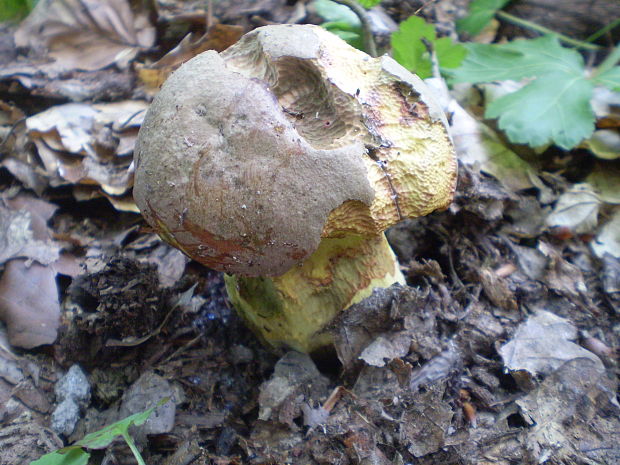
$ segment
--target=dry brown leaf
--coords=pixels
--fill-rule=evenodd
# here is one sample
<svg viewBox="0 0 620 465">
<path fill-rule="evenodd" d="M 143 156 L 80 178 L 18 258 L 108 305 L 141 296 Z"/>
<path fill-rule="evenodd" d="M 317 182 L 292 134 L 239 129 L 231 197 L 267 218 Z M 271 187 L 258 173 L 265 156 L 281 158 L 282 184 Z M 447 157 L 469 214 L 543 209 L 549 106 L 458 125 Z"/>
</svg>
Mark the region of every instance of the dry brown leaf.
<svg viewBox="0 0 620 465">
<path fill-rule="evenodd" d="M 18 47 L 27 47 L 40 54 L 47 54 L 55 60 L 53 68 L 65 70 L 98 70 L 113 64 L 122 69 L 127 68 L 129 63 L 139 51 L 150 48 L 155 42 L 155 29 L 150 23 L 145 11 L 133 12 L 127 0 L 108 0 L 104 2 L 93 0 L 41 0 L 15 33 L 15 42 Z"/>
<path fill-rule="evenodd" d="M 158 89 L 172 72 L 182 64 L 197 55 L 208 50 L 214 50 L 220 52 L 224 50 L 236 42 L 244 32 L 242 26 L 215 24 L 209 31 L 194 41 L 194 35 L 191 33 L 185 36 L 177 46 L 166 54 L 158 61 L 147 67 L 143 68 L 138 71 L 138 75 L 142 82 L 146 85 L 149 90 L 154 90 Z"/>
<path fill-rule="evenodd" d="M 33 263 L 30 267 L 26 267 L 26 259 L 16 259 L 8 262 L 0 280 L 0 317 L 7 325 L 10 343 L 15 346 L 28 349 L 42 345 L 53 343 L 56 338 L 59 321 L 60 308 L 56 283 L 56 271 L 51 267 Z"/>
<path fill-rule="evenodd" d="M 50 240 L 50 234 L 47 227 L 47 222 L 56 210 L 56 206 L 28 195 L 19 195 L 15 198 L 5 201 L 7 208 L 0 204 L 0 264 L 14 258 L 23 258 L 36 261 L 44 265 L 55 262 L 59 255 L 59 247 Z"/>
<path fill-rule="evenodd" d="M 137 211 L 133 200 L 129 198 L 129 192 L 133 182 L 133 174 L 130 168 L 134 144 L 148 103 L 137 100 L 127 100 L 118 102 L 101 104 L 72 103 L 55 106 L 26 120 L 27 133 L 34 143 L 51 185 L 75 184 L 88 187 L 89 191 L 100 188 L 102 192 L 95 192 L 95 197 L 106 195 L 119 210 Z M 84 197 L 84 192 L 80 192 L 80 198 Z"/>
</svg>

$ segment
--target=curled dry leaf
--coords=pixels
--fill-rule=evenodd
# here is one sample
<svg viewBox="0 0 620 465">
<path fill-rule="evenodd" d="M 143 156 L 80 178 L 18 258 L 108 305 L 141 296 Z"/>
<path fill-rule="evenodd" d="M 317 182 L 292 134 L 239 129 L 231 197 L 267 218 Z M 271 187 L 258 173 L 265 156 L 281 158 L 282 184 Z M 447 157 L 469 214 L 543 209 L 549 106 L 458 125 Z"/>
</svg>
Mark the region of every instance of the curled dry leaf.
<svg viewBox="0 0 620 465">
<path fill-rule="evenodd" d="M 81 198 L 89 198 L 103 195 L 107 196 L 116 207 L 123 210 L 135 211 L 135 206 L 128 193 L 133 183 L 133 176 L 130 169 L 132 152 L 138 130 L 148 105 L 145 101 L 129 100 L 119 102 L 93 105 L 81 103 L 70 103 L 53 107 L 26 120 L 28 134 L 36 146 L 38 154 L 51 185 L 76 184 L 83 186 L 89 191 L 88 196 L 81 192 Z M 92 187 L 100 186 L 102 193 Z"/>
<path fill-rule="evenodd" d="M 216 24 L 203 35 L 196 39 L 192 33 L 189 34 L 182 39 L 176 47 L 171 50 L 159 60 L 151 65 L 138 70 L 138 76 L 145 84 L 149 90 L 155 90 L 159 88 L 171 73 L 181 65 L 190 59 L 203 52 L 209 50 L 213 50 L 220 52 L 232 45 L 240 38 L 243 33 L 243 27 L 234 25 Z"/>
<path fill-rule="evenodd" d="M 56 61 L 50 67 L 58 71 L 74 70 L 98 70 L 113 64 L 122 69 L 126 67 L 139 51 L 152 47 L 155 39 L 155 29 L 150 23 L 146 11 L 134 11 L 127 0 L 109 0 L 105 2 L 90 0 L 41 0 L 15 33 L 15 42 L 18 47 L 27 47 L 40 54 L 47 54 Z"/>
</svg>

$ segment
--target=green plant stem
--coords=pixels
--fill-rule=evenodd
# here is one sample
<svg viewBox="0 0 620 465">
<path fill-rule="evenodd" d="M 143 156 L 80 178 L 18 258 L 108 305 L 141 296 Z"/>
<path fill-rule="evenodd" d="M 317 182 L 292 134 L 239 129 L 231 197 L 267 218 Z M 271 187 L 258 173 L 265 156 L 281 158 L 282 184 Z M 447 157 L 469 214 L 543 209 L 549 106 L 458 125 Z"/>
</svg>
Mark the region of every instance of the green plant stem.
<svg viewBox="0 0 620 465">
<path fill-rule="evenodd" d="M 366 9 L 354 0 L 333 0 L 337 3 L 347 6 L 357 15 L 360 20 L 364 44 L 366 51 L 370 56 L 375 57 L 377 56 L 377 50 L 370 21 Z"/>
<path fill-rule="evenodd" d="M 600 46 L 575 39 L 564 35 L 545 27 L 524 19 L 515 16 L 499 9 L 496 13 L 497 17 L 507 22 L 544 34 L 552 34 L 558 37 L 560 41 L 573 46 L 577 48 L 589 50 L 601 50 Z"/>
<path fill-rule="evenodd" d="M 599 30 L 597 31 L 586 39 L 585 38 L 585 42 L 592 42 L 596 40 L 603 35 L 616 27 L 620 25 L 620 18 L 617 18 L 617 19 L 608 24 Z"/>
<path fill-rule="evenodd" d="M 139 465 L 146 465 L 146 464 L 135 444 L 132 438 L 129 434 L 125 433 L 124 432 L 123 437 L 124 439 L 127 443 L 135 457 Z"/>
<path fill-rule="evenodd" d="M 596 75 L 599 75 L 607 71 L 615 66 L 620 62 L 620 43 L 618 43 L 597 68 L 596 71 Z"/>
</svg>

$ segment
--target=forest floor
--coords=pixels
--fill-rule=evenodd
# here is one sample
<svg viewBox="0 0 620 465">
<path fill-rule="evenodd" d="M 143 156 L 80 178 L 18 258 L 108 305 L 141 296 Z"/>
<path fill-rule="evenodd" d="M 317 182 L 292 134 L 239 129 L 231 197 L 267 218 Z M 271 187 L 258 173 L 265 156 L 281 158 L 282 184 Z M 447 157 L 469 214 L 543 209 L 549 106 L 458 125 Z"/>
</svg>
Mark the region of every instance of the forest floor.
<svg viewBox="0 0 620 465">
<path fill-rule="evenodd" d="M 217 2 L 211 15 L 205 15 L 203 2 L 160 2 L 159 19 L 151 11 L 133 10 L 125 0 L 108 1 L 107 17 L 126 21 L 57 36 L 67 47 L 55 47 L 53 66 L 36 56 L 38 38 L 33 28 L 0 27 L 0 295 L 0 347 L 0 464 L 25 464 L 169 397 L 145 425 L 131 431 L 148 464 L 442 464 L 620 464 L 620 407 L 618 397 L 620 330 L 620 259 L 612 253 L 596 253 L 597 233 L 618 203 L 601 204 L 590 231 L 555 227 L 548 218 L 563 204 L 571 215 L 583 215 L 579 186 L 592 172 L 620 173 L 617 160 L 599 160 L 584 149 L 565 152 L 552 148 L 522 171 L 503 174 L 461 157 L 455 199 L 448 210 L 398 224 L 387 233 L 409 284 L 381 290 L 345 311 L 334 326 L 335 351 L 312 357 L 294 352 L 274 354 L 263 347 L 229 306 L 221 274 L 192 261 L 159 239 L 142 219 L 132 201 L 130 164 L 139 126 L 157 87 L 177 64 L 204 49 L 225 49 L 251 28 L 274 22 L 320 21 L 303 1 Z M 125 442 L 117 441 L 108 447 L 92 451 L 91 463 L 136 463 Z M 457 10 L 462 2 L 439 2 L 425 13 L 440 27 L 451 29 L 446 4 Z M 414 1 L 382 4 L 397 22 L 417 11 Z M 86 22 L 57 3 L 49 11 L 66 21 Z M 149 66 L 191 31 L 198 33 L 156 66 Z M 27 59 L 14 48 L 17 40 L 30 44 L 32 54 Z M 223 23 L 199 36 L 213 17 Z M 567 193 L 578 196 L 566 205 Z"/>
</svg>

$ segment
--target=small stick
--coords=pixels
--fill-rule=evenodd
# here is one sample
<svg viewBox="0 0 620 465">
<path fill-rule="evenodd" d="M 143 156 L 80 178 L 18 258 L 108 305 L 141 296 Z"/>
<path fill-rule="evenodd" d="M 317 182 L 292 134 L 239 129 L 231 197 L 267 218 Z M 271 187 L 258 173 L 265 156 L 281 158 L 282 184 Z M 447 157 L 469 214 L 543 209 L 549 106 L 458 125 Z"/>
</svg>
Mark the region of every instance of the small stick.
<svg viewBox="0 0 620 465">
<path fill-rule="evenodd" d="M 377 57 L 377 50 L 373 34 L 369 16 L 368 15 L 366 9 L 354 0 L 333 0 L 337 3 L 347 6 L 357 15 L 361 22 L 364 45 L 369 55 L 373 57 Z"/>
</svg>

